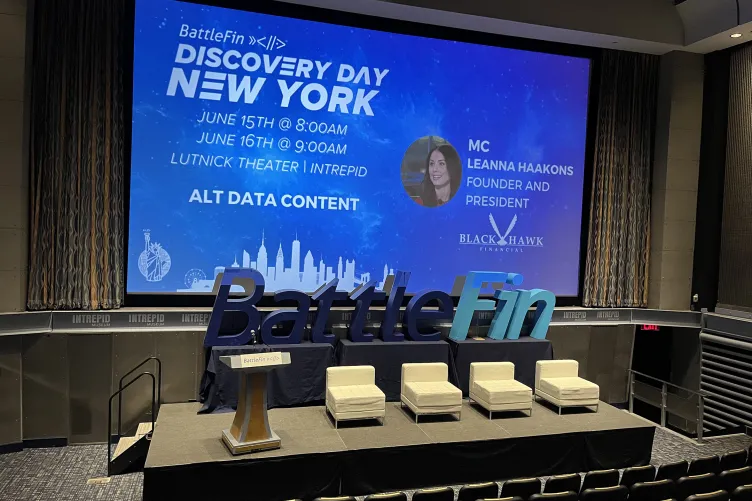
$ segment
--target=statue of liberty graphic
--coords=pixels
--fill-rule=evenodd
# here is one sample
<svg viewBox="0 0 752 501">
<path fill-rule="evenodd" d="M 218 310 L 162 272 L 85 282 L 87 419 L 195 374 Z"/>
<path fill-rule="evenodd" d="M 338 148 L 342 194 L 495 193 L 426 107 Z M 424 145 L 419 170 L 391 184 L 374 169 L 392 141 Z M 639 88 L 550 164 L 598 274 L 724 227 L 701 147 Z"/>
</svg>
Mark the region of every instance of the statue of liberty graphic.
<svg viewBox="0 0 752 501">
<path fill-rule="evenodd" d="M 165 249 L 157 242 L 151 242 L 149 229 L 144 231 L 145 243 L 145 248 L 140 255 L 138 261 L 138 269 L 148 282 L 159 282 L 166 276 L 170 269 L 171 265 L 171 258 Z"/>
</svg>

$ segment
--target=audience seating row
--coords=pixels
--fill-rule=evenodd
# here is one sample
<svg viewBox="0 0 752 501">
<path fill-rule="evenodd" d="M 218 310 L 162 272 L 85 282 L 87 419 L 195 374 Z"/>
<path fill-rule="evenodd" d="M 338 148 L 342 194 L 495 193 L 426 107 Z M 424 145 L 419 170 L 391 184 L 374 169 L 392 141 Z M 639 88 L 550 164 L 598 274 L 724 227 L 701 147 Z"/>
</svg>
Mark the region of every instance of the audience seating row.
<svg viewBox="0 0 752 501">
<path fill-rule="evenodd" d="M 562 492 L 547 492 L 534 494 L 527 498 L 520 496 L 505 496 L 499 497 L 499 487 L 494 481 L 486 483 L 466 485 L 460 489 L 458 501 L 526 501 L 593 501 L 631 501 L 641 494 L 630 491 L 625 485 L 587 489 L 578 494 L 572 491 Z M 736 488 L 730 495 L 727 491 L 720 489 L 705 493 L 693 494 L 687 497 L 682 501 L 750 501 L 752 497 L 752 485 L 746 485 Z M 412 501 L 454 501 L 454 491 L 449 487 L 417 490 L 412 497 Z M 401 492 L 368 495 L 364 501 L 407 501 L 407 495 Z M 654 490 L 649 498 L 639 498 L 661 501 L 678 501 L 679 498 L 670 497 L 666 498 L 660 496 L 672 493 L 670 489 L 660 491 Z M 357 501 L 351 496 L 318 498 L 314 501 Z M 673 482 L 669 480 L 657 481 L 673 487 Z"/>
<path fill-rule="evenodd" d="M 624 469 L 622 476 L 616 469 L 587 472 L 583 477 L 575 473 L 549 477 L 544 484 L 540 478 L 514 479 L 502 483 L 500 488 L 496 482 L 489 482 L 465 485 L 459 491 L 458 501 L 684 501 L 752 501 L 752 465 L 746 466 L 752 457 L 746 449 L 718 456 L 700 458 L 689 462 L 683 461 L 655 466 L 651 465 Z M 412 501 L 454 501 L 454 490 L 448 487 L 417 490 L 412 497 Z M 365 501 L 408 501 L 404 492 L 369 495 Z M 319 501 L 354 501 L 354 497 L 319 498 Z"/>
</svg>

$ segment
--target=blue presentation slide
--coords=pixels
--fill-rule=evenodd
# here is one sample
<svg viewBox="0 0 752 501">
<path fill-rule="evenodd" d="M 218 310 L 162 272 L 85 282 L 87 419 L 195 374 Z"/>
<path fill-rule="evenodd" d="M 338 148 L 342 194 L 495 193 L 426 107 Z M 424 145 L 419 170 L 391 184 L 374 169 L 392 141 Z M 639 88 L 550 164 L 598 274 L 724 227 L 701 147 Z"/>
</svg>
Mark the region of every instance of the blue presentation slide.
<svg viewBox="0 0 752 501">
<path fill-rule="evenodd" d="M 588 59 L 413 36 L 165 0 L 138 0 L 136 10 L 133 86 L 132 151 L 127 289 L 129 293 L 210 293 L 216 276 L 228 267 L 252 267 L 264 274 L 267 292 L 285 289 L 311 291 L 336 278 L 340 289 L 349 291 L 372 280 L 381 286 L 387 275 L 398 270 L 411 272 L 408 293 L 428 289 L 450 290 L 456 277 L 471 271 L 500 271 L 524 274 L 523 288 L 545 288 L 560 296 L 578 295 L 581 226 L 590 63 Z"/>
</svg>

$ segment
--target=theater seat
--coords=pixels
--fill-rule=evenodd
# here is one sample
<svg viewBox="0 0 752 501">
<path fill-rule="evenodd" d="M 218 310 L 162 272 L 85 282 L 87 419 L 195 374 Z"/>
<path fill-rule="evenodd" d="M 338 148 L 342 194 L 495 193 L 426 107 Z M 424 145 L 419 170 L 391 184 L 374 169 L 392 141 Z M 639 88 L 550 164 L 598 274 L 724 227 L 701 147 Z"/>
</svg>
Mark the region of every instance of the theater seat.
<svg viewBox="0 0 752 501">
<path fill-rule="evenodd" d="M 580 494 L 579 501 L 627 501 L 629 494 L 628 488 L 622 485 L 617 486 L 586 489 Z"/>
<path fill-rule="evenodd" d="M 495 482 L 486 482 L 484 483 L 469 484 L 460 488 L 458 497 L 458 501 L 476 501 L 477 499 L 496 498 L 499 496 L 499 485 Z"/>
<path fill-rule="evenodd" d="M 688 469 L 688 476 L 700 475 L 707 473 L 712 473 L 716 474 L 720 472 L 720 458 L 716 455 L 695 459 L 690 462 Z"/>
<path fill-rule="evenodd" d="M 544 486 L 544 493 L 555 493 L 571 491 L 579 493 L 582 480 L 579 474 L 566 474 L 549 477 Z"/>
<path fill-rule="evenodd" d="M 356 499 L 352 496 L 339 496 L 337 497 L 323 497 L 315 498 L 314 501 L 356 501 Z"/>
<path fill-rule="evenodd" d="M 566 492 L 535 494 L 531 496 L 529 501 L 577 501 L 578 497 L 577 493 L 570 491 Z"/>
<path fill-rule="evenodd" d="M 651 482 L 639 482 L 632 485 L 630 489 L 629 501 L 662 501 L 674 498 L 675 494 L 675 485 L 673 481 L 669 479 L 664 479 Z"/>
<path fill-rule="evenodd" d="M 745 466 L 747 462 L 747 456 L 748 454 L 746 449 L 736 451 L 727 453 L 721 456 L 720 463 L 720 471 L 732 470 L 741 468 Z"/>
<path fill-rule="evenodd" d="M 533 494 L 539 494 L 541 491 L 541 480 L 537 478 L 529 478 L 525 479 L 518 479 L 506 481 L 502 484 L 500 497 L 505 497 L 518 496 L 524 500 L 528 500 Z"/>
<path fill-rule="evenodd" d="M 676 483 L 676 499 L 679 501 L 683 501 L 691 495 L 711 493 L 718 490 L 718 481 L 716 475 L 712 473 L 706 473 L 701 475 L 694 475 L 680 478 Z"/>
<path fill-rule="evenodd" d="M 385 395 L 375 384 L 375 369 L 371 366 L 342 366 L 327 368 L 326 377 L 326 407 L 335 421 L 336 428 L 339 421 L 357 419 L 382 418 L 382 423 L 385 416 Z"/>
<path fill-rule="evenodd" d="M 599 398 L 599 386 L 578 376 L 578 362 L 574 360 L 538 360 L 536 364 L 535 395 L 557 406 L 560 414 L 563 407 L 582 406 L 594 406 L 597 413 Z"/>
<path fill-rule="evenodd" d="M 713 492 L 709 493 L 693 495 L 689 496 L 686 501 L 729 501 L 729 495 L 726 491 L 718 490 Z"/>
<path fill-rule="evenodd" d="M 528 411 L 532 416 L 532 389 L 514 379 L 515 365 L 510 362 L 473 362 L 470 366 L 469 398 L 474 401 L 489 412 L 490 420 L 494 411 Z"/>
<path fill-rule="evenodd" d="M 656 480 L 670 479 L 671 480 L 676 481 L 680 478 L 687 475 L 688 467 L 688 462 L 684 460 L 678 462 L 663 464 L 658 466 L 656 474 Z"/>
<path fill-rule="evenodd" d="M 454 492 L 452 488 L 448 487 L 437 487 L 439 488 L 422 489 L 415 491 L 412 497 L 412 501 L 454 501 Z"/>
<path fill-rule="evenodd" d="M 415 415 L 416 424 L 420 415 L 429 414 L 456 414 L 461 418 L 462 402 L 462 393 L 460 389 L 448 382 L 448 366 L 444 363 L 404 363 L 402 367 L 402 381 L 401 402 L 409 407 Z"/>
<path fill-rule="evenodd" d="M 393 492 L 391 493 L 373 494 L 365 497 L 363 501 L 407 501 L 407 495 L 403 492 Z"/>
<path fill-rule="evenodd" d="M 515 496 L 511 497 L 499 498 L 487 498 L 476 500 L 477 501 L 524 501 L 522 498 Z"/>
<path fill-rule="evenodd" d="M 645 466 L 626 468 L 623 473 L 619 484 L 629 487 L 638 482 L 650 482 L 655 480 L 656 470 L 655 466 L 651 465 L 647 465 Z"/>
<path fill-rule="evenodd" d="M 600 470 L 587 472 L 583 480 L 581 492 L 587 489 L 609 487 L 619 485 L 619 470 L 611 469 L 609 470 Z"/>
<path fill-rule="evenodd" d="M 731 495 L 731 501 L 752 501 L 752 485 L 745 485 L 743 486 L 737 487 Z"/>
<path fill-rule="evenodd" d="M 734 469 L 721 472 L 718 478 L 718 484 L 719 488 L 724 490 L 729 493 L 733 493 L 736 488 L 742 486 L 752 484 L 752 467 L 747 466 L 740 468 Z"/>
</svg>

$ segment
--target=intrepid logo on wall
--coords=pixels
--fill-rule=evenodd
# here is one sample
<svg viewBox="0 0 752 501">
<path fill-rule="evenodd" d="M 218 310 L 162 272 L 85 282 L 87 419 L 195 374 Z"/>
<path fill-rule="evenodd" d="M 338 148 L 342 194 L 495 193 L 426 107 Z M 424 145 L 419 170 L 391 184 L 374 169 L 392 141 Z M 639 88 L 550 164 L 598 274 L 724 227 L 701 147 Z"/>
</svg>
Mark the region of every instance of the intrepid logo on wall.
<svg viewBox="0 0 752 501">
<path fill-rule="evenodd" d="M 110 314 L 74 314 L 71 319 L 71 323 L 75 325 L 85 325 L 89 327 L 97 328 L 102 327 L 110 327 Z"/>
<path fill-rule="evenodd" d="M 148 327 L 161 327 L 165 325 L 165 315 L 158 313 L 136 313 L 128 315 L 128 320 L 129 324 L 137 324 L 142 325 Z"/>
<path fill-rule="evenodd" d="M 368 310 L 373 301 L 386 300 L 385 312 L 380 328 L 380 337 L 385 341 L 404 341 L 406 337 L 413 341 L 435 341 L 442 337 L 433 327 L 437 321 L 452 320 L 449 338 L 458 341 L 465 340 L 475 311 L 494 312 L 487 337 L 498 340 L 519 338 L 524 321 L 531 306 L 537 304 L 530 333 L 531 337 L 544 339 L 555 307 L 555 297 L 552 292 L 540 289 L 524 290 L 503 290 L 504 285 L 519 286 L 523 281 L 523 275 L 503 272 L 471 272 L 467 274 L 456 311 L 448 293 L 436 290 L 425 290 L 412 297 L 405 309 L 402 321 L 402 333 L 395 329 L 411 272 L 398 272 L 387 279 L 387 293 L 376 289 L 378 281 L 373 280 L 361 285 L 349 294 L 349 298 L 356 302 L 349 325 L 348 337 L 355 342 L 371 342 L 376 336 L 363 330 L 369 314 Z M 311 323 L 311 341 L 315 343 L 334 343 L 337 336 L 325 330 L 333 301 L 348 299 L 348 293 L 337 291 L 337 278 L 325 284 L 310 296 L 304 292 L 292 290 L 277 291 L 274 295 L 275 302 L 296 301 L 297 307 L 280 308 L 263 318 L 256 305 L 264 294 L 265 279 L 258 271 L 248 268 L 227 269 L 222 277 L 204 341 L 205 347 L 244 345 L 251 341 L 253 331 L 260 331 L 260 340 L 266 344 L 296 344 L 302 341 L 311 305 L 314 300 L 317 307 Z M 247 323 L 240 333 L 219 335 L 223 316 L 228 311 L 244 312 L 247 317 Z M 273 327 L 283 322 L 292 322 L 292 327 L 284 336 L 273 332 Z M 489 284 L 494 290 L 494 299 L 479 299 L 481 289 Z M 245 298 L 230 298 L 230 291 L 233 285 L 242 287 Z"/>
<path fill-rule="evenodd" d="M 181 315 L 181 323 L 186 324 L 191 324 L 204 325 L 208 325 L 210 314 L 208 313 L 186 313 Z"/>
<path fill-rule="evenodd" d="M 539 236 L 522 235 L 512 234 L 517 222 L 517 216 L 514 215 L 503 234 L 499 227 L 493 214 L 489 214 L 489 220 L 490 228 L 494 233 L 476 234 L 463 233 L 459 234 L 459 243 L 462 245 L 473 245 L 478 246 L 480 252 L 523 252 L 525 247 L 543 247 L 543 237 Z"/>
</svg>

